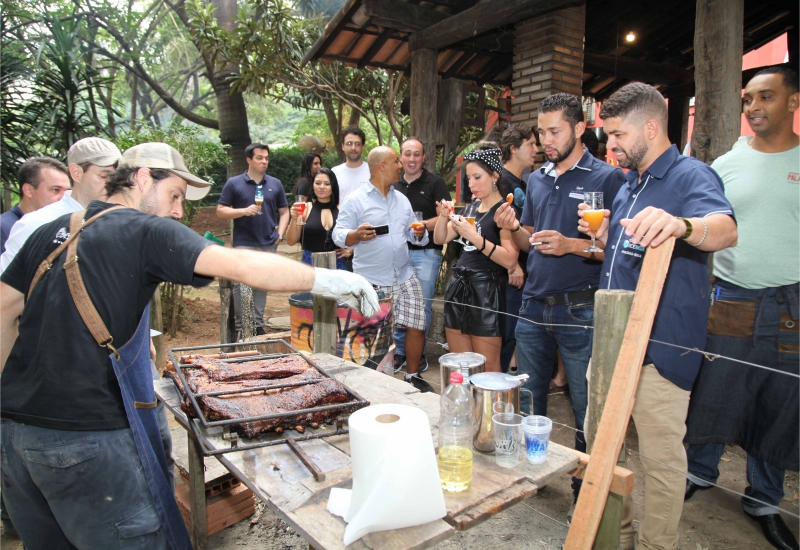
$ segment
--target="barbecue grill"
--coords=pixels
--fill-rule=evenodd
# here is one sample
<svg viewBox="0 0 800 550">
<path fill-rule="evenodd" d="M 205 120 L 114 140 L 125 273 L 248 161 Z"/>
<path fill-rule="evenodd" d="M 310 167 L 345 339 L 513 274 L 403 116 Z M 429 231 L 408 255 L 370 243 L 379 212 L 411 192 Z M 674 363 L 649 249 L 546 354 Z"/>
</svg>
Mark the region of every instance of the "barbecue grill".
<svg viewBox="0 0 800 550">
<path fill-rule="evenodd" d="M 258 340 L 245 342 L 174 348 L 167 351 L 183 388 L 175 387 L 179 394 L 185 397 L 195 413 L 196 419 L 189 419 L 191 428 L 201 445 L 199 447 L 204 456 L 213 456 L 263 447 L 287 444 L 318 479 L 324 479 L 324 475 L 296 442 L 347 434 L 349 430 L 344 424 L 345 419 L 355 410 L 368 406 L 369 402 L 343 383 L 336 381 L 346 392 L 350 400 L 346 402 L 265 415 L 211 421 L 206 419 L 198 401 L 199 397 L 232 395 L 314 384 L 333 377 L 311 360 L 283 340 Z M 185 362 L 186 357 L 183 353 L 193 354 L 209 349 L 219 349 L 220 353 L 216 357 L 219 361 L 227 363 L 241 363 L 294 356 L 301 358 L 320 374 L 323 378 L 290 383 L 282 383 L 210 392 L 194 392 L 182 370 L 189 368 L 197 368 L 195 364 Z M 304 434 L 291 434 L 291 430 L 286 430 L 282 433 L 271 432 L 262 434 L 252 439 L 242 438 L 230 429 L 232 425 L 263 420 L 297 417 L 327 411 L 340 411 L 333 424 L 305 428 Z M 260 346 L 269 344 L 282 350 L 270 353 L 234 351 L 245 346 Z"/>
</svg>

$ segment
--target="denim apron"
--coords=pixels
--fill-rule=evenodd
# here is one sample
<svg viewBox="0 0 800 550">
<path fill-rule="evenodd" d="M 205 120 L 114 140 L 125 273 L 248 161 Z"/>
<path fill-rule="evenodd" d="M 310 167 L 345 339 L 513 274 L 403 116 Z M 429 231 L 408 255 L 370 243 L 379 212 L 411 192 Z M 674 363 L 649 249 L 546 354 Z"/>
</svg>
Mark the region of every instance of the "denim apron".
<svg viewBox="0 0 800 550">
<path fill-rule="evenodd" d="M 109 357 L 118 381 L 122 396 L 126 413 L 146 479 L 170 547 L 174 550 L 192 550 L 191 542 L 175 498 L 159 429 L 151 366 L 149 341 L 150 337 L 149 324 L 149 304 L 145 309 L 136 331 L 130 340 L 117 350 L 119 358 L 112 353 Z"/>
</svg>

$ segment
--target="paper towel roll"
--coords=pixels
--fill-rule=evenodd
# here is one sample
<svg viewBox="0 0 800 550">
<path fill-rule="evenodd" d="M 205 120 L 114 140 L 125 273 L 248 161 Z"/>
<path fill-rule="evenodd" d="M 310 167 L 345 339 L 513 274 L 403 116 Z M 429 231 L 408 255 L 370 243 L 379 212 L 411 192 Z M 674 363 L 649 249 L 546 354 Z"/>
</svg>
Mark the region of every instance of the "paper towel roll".
<svg viewBox="0 0 800 550">
<path fill-rule="evenodd" d="M 387 404 L 367 407 L 352 414 L 349 418 L 350 441 L 353 477 L 353 486 L 349 508 L 344 518 L 348 525 L 345 531 L 344 544 L 348 545 L 369 533 L 420 525 L 444 517 L 446 512 L 429 422 L 426 414 L 421 409 L 397 404 Z"/>
</svg>

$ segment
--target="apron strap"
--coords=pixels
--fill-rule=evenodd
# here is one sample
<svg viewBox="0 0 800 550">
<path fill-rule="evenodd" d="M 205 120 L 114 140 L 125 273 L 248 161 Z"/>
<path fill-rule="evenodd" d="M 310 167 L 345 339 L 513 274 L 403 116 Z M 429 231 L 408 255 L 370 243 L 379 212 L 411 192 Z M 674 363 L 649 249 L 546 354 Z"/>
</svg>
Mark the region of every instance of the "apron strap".
<svg viewBox="0 0 800 550">
<path fill-rule="evenodd" d="M 99 345 L 106 348 L 114 353 L 115 357 L 119 360 L 119 354 L 113 344 L 113 339 L 89 297 L 78 266 L 77 246 L 81 231 L 100 217 L 111 211 L 126 207 L 120 205 L 104 210 L 87 220 L 82 221 L 86 211 L 79 211 L 72 214 L 70 218 L 70 236 L 45 259 L 39 266 L 29 289 L 28 298 L 41 278 L 52 266 L 53 260 L 61 254 L 66 247 L 67 257 L 63 267 L 66 273 L 69 289 L 76 306 L 84 322 Z"/>
</svg>

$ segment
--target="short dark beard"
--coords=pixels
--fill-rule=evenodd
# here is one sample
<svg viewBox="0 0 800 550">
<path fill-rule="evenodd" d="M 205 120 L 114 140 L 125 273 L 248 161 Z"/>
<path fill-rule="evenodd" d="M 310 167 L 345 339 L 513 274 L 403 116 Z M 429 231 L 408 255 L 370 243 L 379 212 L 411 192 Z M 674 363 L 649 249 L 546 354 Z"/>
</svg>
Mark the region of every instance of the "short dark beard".
<svg viewBox="0 0 800 550">
<path fill-rule="evenodd" d="M 571 140 L 566 145 L 563 151 L 557 149 L 557 154 L 554 160 L 548 157 L 548 160 L 554 164 L 558 164 L 569 156 L 573 151 L 577 144 L 577 140 L 573 132 Z"/>
<path fill-rule="evenodd" d="M 142 212 L 158 216 L 159 209 L 158 206 L 157 187 L 158 183 L 154 183 L 153 187 L 151 189 L 142 199 L 139 206 L 139 210 Z"/>
<path fill-rule="evenodd" d="M 630 152 L 625 150 L 620 147 L 614 148 L 622 150 L 625 155 L 625 159 L 619 161 L 619 165 L 623 168 L 637 170 L 648 150 L 644 137 L 640 137 L 632 146 Z"/>
</svg>

